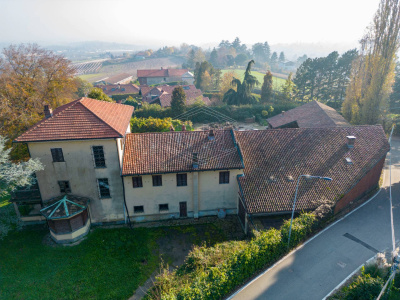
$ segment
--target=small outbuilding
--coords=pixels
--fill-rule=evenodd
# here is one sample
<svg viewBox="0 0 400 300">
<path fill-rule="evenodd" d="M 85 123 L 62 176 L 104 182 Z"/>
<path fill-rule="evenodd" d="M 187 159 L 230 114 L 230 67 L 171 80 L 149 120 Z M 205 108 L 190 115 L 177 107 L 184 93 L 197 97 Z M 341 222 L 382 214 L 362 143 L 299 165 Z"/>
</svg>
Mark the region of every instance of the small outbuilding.
<svg viewBox="0 0 400 300">
<path fill-rule="evenodd" d="M 48 202 L 46 207 L 40 210 L 40 213 L 46 218 L 52 239 L 57 243 L 70 243 L 78 240 L 85 236 L 89 231 L 91 223 L 88 208 L 89 199 L 68 194 L 57 197 Z"/>
</svg>

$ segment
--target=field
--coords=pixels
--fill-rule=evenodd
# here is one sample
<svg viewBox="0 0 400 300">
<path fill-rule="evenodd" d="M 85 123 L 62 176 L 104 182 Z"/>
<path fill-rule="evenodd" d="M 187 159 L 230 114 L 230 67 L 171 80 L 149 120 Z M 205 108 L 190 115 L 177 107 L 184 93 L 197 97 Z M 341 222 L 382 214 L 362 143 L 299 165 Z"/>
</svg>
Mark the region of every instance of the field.
<svg viewBox="0 0 400 300">
<path fill-rule="evenodd" d="M 277 76 L 273 76 L 273 88 L 276 90 L 280 89 L 283 84 L 285 83 L 285 79 L 276 77 Z M 223 74 L 230 71 L 235 71 L 241 78 L 239 79 L 243 80 L 245 70 L 239 69 L 223 69 L 222 72 Z M 261 88 L 263 81 L 264 76 L 265 74 L 255 71 L 252 71 L 251 74 L 255 76 L 258 80 L 260 82 L 260 86 L 259 84 L 258 88 Z"/>
<path fill-rule="evenodd" d="M 165 68 L 174 68 L 181 67 L 185 59 L 178 57 L 168 57 L 164 58 L 160 58 L 148 59 L 145 60 L 121 63 L 108 63 L 102 62 L 102 65 L 99 67 L 100 62 L 98 61 L 76 64 L 80 69 L 80 73 L 77 73 L 79 77 L 90 82 L 94 82 L 103 78 L 108 77 L 122 73 L 127 73 L 136 77 L 137 71 L 139 69 L 157 69 L 162 67 Z M 87 70 L 93 70 L 91 72 Z"/>
</svg>

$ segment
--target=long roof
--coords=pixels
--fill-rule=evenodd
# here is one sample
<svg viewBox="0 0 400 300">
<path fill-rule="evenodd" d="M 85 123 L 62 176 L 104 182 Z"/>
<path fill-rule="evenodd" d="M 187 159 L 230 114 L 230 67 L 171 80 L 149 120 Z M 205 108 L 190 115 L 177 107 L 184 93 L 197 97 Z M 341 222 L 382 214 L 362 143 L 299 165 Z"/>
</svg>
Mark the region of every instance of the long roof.
<svg viewBox="0 0 400 300">
<path fill-rule="evenodd" d="M 290 110 L 283 113 L 267 119 L 268 122 L 272 128 L 277 128 L 282 126 L 293 122 L 297 122 L 299 128 L 306 128 L 310 127 L 317 128 L 325 127 L 342 126 L 349 126 L 349 123 L 334 109 L 328 106 L 317 101 L 312 101 L 308 103 Z"/>
<path fill-rule="evenodd" d="M 135 94 L 139 93 L 140 89 L 137 85 L 133 84 L 106 84 L 108 85 L 99 86 L 104 92 L 106 94 L 110 96 L 112 95 L 123 94 Z"/>
<path fill-rule="evenodd" d="M 137 77 L 170 77 L 181 76 L 189 71 L 186 69 L 166 69 L 160 68 L 162 69 L 147 69 L 137 70 Z"/>
<path fill-rule="evenodd" d="M 32 142 L 62 140 L 93 139 L 112 138 L 116 138 L 124 136 L 128 127 L 134 108 L 131 106 L 92 99 L 83 97 L 55 109 L 51 117 L 40 121 L 16 139 L 15 142 Z"/>
<path fill-rule="evenodd" d="M 276 129 L 253 131 L 234 131 L 235 136 L 243 157 L 245 167 L 243 176 L 238 179 L 242 194 L 249 213 L 274 213 L 291 211 L 293 203 L 296 184 L 299 175 L 306 174 L 333 178 L 333 181 L 315 180 L 301 180 L 299 192 L 296 204 L 296 210 L 315 209 L 315 201 L 323 199 L 337 200 L 344 195 L 370 171 L 378 162 L 384 158 L 389 149 L 389 145 L 383 130 L 381 126 L 350 126 L 348 127 L 314 128 Z M 347 147 L 347 136 L 356 136 L 354 148 Z M 350 158 L 353 164 L 347 164 L 346 158 Z"/>
<path fill-rule="evenodd" d="M 209 140 L 209 131 L 196 131 L 153 133 L 137 133 L 127 134 L 125 144 L 125 148 L 123 162 L 122 175 L 135 175 L 165 173 L 186 172 L 212 170 L 240 169 L 244 168 L 239 154 L 233 139 L 233 134 L 231 130 L 214 130 L 215 139 Z M 193 153 L 197 153 L 198 161 L 198 168 L 193 168 Z"/>
</svg>

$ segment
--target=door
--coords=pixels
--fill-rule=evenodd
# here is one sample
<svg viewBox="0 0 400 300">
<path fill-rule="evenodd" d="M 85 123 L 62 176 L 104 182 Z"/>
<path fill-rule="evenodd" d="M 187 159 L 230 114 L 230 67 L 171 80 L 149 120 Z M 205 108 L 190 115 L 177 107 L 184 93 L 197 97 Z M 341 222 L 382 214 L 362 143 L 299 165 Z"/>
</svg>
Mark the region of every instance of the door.
<svg viewBox="0 0 400 300">
<path fill-rule="evenodd" d="M 179 203 L 180 209 L 180 217 L 187 217 L 187 202 L 181 202 Z"/>
</svg>

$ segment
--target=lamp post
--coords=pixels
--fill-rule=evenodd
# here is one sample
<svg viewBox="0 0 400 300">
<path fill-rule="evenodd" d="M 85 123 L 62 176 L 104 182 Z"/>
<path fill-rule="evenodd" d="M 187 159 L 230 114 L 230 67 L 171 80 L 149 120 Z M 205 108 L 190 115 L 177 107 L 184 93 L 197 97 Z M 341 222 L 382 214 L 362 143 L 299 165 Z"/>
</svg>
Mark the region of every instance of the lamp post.
<svg viewBox="0 0 400 300">
<path fill-rule="evenodd" d="M 294 215 L 295 207 L 296 202 L 297 198 L 299 184 L 301 177 L 305 177 L 305 178 L 309 179 L 313 178 L 320 179 L 328 181 L 332 181 L 332 178 L 328 177 L 314 176 L 306 174 L 302 175 L 299 175 L 296 188 L 295 195 L 292 212 L 291 219 L 290 227 L 289 229 L 288 246 L 288 250 L 290 247 L 290 243 L 292 224 Z"/>
</svg>

